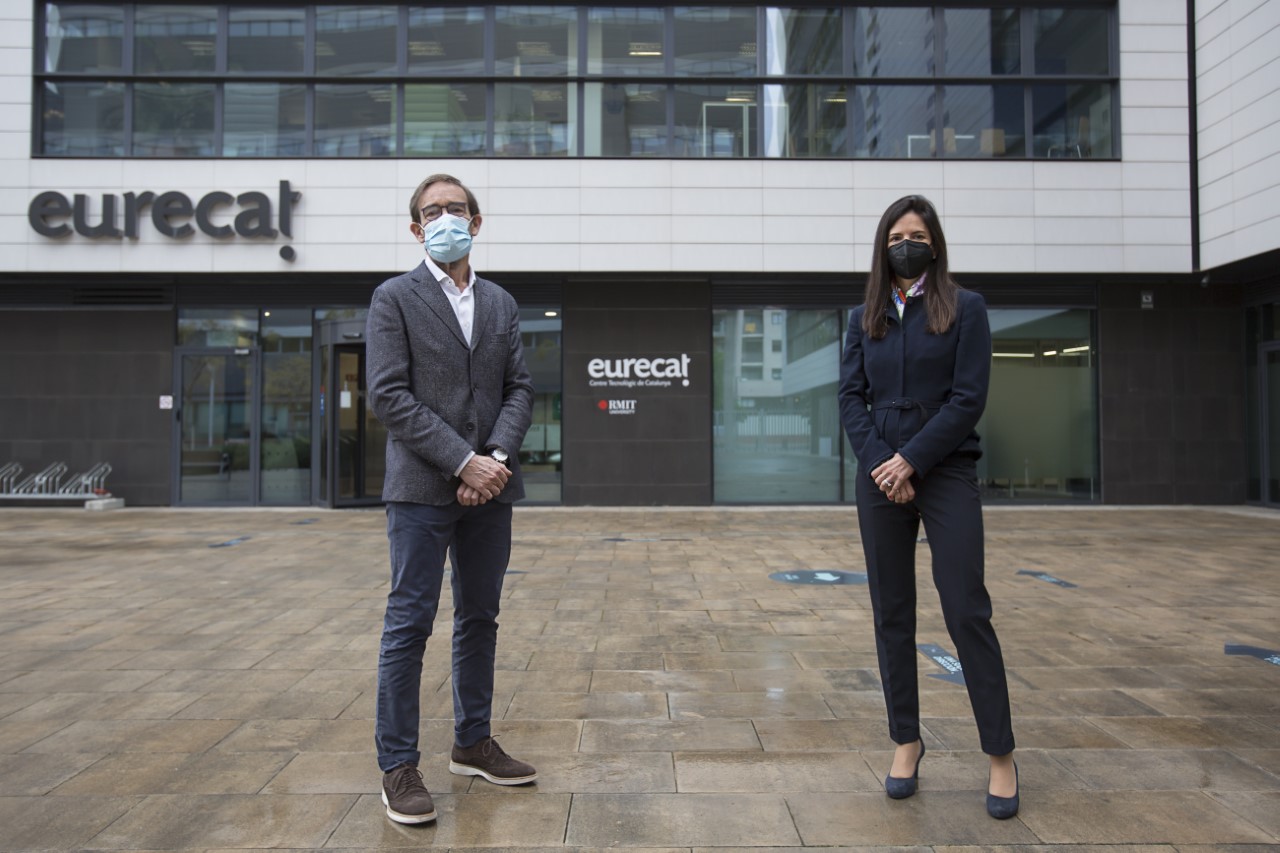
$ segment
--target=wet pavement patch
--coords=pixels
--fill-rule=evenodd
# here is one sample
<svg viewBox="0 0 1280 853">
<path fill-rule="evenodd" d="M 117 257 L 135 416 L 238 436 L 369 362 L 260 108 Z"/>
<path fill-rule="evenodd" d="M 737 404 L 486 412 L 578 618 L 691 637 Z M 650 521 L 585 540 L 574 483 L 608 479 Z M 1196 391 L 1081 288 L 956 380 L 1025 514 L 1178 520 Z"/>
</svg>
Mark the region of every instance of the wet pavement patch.
<svg viewBox="0 0 1280 853">
<path fill-rule="evenodd" d="M 840 570 L 799 570 L 786 572 L 776 572 L 769 575 L 770 579 L 785 583 L 812 585 L 860 585 L 868 583 L 866 573 L 851 572 Z"/>
<path fill-rule="evenodd" d="M 218 543 L 210 544 L 209 547 L 214 548 L 228 547 L 237 545 L 251 538 L 250 536 L 241 536 L 233 539 Z"/>
<path fill-rule="evenodd" d="M 1265 649 L 1248 645 L 1226 644 L 1223 651 L 1226 655 L 1254 657 L 1262 661 L 1273 665 L 1280 666 L 1280 651 Z"/>
<path fill-rule="evenodd" d="M 1017 574 L 1027 576 L 1066 588 L 1079 588 L 1076 584 L 1063 580 L 1043 572 L 1039 572 L 1028 570 L 1019 570 Z"/>
</svg>

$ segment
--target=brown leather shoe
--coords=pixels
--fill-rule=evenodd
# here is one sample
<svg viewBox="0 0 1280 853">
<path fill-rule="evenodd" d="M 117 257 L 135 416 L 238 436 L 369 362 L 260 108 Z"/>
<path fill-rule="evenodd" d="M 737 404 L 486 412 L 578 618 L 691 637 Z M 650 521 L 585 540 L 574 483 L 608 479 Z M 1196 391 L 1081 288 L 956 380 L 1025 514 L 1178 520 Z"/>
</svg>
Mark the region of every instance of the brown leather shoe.
<svg viewBox="0 0 1280 853">
<path fill-rule="evenodd" d="M 494 738 L 486 736 L 474 745 L 466 748 L 455 745 L 452 750 L 449 769 L 454 774 L 468 776 L 480 776 L 493 783 L 501 785 L 518 785 L 532 782 L 538 777 L 535 768 L 529 764 L 515 759 L 506 754 Z"/>
<path fill-rule="evenodd" d="M 437 816 L 432 799 L 423 782 L 423 778 L 416 765 L 405 763 L 384 774 L 382 790 L 382 801 L 387 808 L 386 813 L 390 820 L 404 824 L 418 824 L 433 821 Z"/>
</svg>

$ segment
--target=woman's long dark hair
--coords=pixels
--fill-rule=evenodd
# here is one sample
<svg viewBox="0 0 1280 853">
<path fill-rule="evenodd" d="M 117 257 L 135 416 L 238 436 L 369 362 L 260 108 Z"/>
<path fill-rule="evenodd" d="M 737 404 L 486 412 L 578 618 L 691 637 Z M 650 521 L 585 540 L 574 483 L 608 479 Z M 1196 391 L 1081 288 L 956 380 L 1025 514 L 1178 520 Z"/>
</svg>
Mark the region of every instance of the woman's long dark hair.
<svg viewBox="0 0 1280 853">
<path fill-rule="evenodd" d="M 883 339 L 888 327 L 886 312 L 890 304 L 894 278 L 887 256 L 887 240 L 891 227 L 905 214 L 913 212 L 921 217 L 929 233 L 936 256 L 929 266 L 924 295 L 927 317 L 926 330 L 933 334 L 941 334 L 950 329 L 956 317 L 959 286 L 950 275 L 945 237 L 937 212 L 929 200 L 920 195 L 908 195 L 892 203 L 883 214 L 876 231 L 871 269 L 866 288 L 864 313 L 862 319 L 863 330 L 873 339 Z"/>
</svg>

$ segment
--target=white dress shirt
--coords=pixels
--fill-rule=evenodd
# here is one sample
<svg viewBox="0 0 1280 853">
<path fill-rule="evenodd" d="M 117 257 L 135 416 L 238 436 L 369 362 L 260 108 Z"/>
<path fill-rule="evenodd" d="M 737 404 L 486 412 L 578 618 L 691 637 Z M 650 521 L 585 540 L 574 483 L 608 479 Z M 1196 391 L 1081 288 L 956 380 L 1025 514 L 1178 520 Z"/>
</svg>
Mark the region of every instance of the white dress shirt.
<svg viewBox="0 0 1280 853">
<path fill-rule="evenodd" d="M 425 261 L 428 270 L 437 281 L 450 303 L 468 346 L 471 344 L 475 299 L 474 295 L 476 276 L 473 268 L 469 268 L 469 279 L 467 287 L 463 290 L 459 289 L 449 274 L 439 267 L 430 256 L 426 254 Z M 475 454 L 471 451 L 454 472 L 454 476 L 458 476 Z"/>
</svg>

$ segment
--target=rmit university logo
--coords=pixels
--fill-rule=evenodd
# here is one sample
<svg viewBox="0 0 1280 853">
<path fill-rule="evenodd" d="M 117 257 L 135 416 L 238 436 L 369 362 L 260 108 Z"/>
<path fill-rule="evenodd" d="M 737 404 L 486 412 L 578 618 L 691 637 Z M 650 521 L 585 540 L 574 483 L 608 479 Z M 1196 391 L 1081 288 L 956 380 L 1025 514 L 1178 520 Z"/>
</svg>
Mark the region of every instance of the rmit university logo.
<svg viewBox="0 0 1280 853">
<path fill-rule="evenodd" d="M 601 399 L 597 404 L 598 409 L 610 415 L 634 415 L 636 412 L 636 400 L 605 400 Z"/>
</svg>

